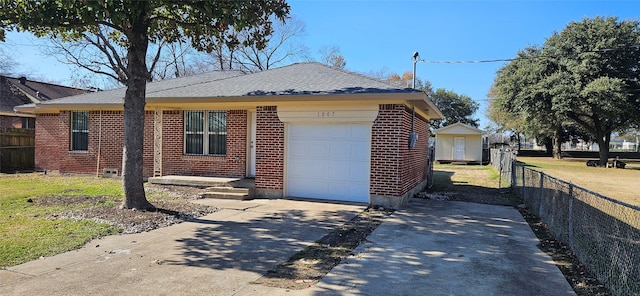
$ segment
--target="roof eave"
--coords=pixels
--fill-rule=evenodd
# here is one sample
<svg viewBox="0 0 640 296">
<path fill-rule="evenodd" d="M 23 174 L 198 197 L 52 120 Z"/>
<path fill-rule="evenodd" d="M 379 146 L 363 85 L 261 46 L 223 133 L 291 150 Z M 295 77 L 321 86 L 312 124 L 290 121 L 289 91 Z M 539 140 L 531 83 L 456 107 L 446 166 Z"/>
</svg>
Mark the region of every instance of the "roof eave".
<svg viewBox="0 0 640 296">
<path fill-rule="evenodd" d="M 95 111 L 102 110 L 119 111 L 123 110 L 123 104 L 80 104 L 76 103 L 74 104 L 36 104 L 33 113 L 57 113 L 63 110 L 72 110 Z"/>
<path fill-rule="evenodd" d="M 428 97 L 425 93 L 421 92 L 422 93 L 411 93 L 412 97 L 406 101 L 410 104 L 417 108 L 417 111 L 430 120 L 439 120 L 444 118 L 442 113 Z"/>
<path fill-rule="evenodd" d="M 423 95 L 418 95 L 417 98 L 415 93 L 361 93 L 357 94 L 313 94 L 291 95 L 244 96 L 199 97 L 149 97 L 146 99 L 147 107 L 153 108 L 162 107 L 170 107 L 194 105 L 260 105 L 271 104 L 275 105 L 290 104 L 314 104 L 344 102 L 391 103 L 395 102 L 402 103 L 411 100 L 418 100 L 427 98 Z"/>
</svg>

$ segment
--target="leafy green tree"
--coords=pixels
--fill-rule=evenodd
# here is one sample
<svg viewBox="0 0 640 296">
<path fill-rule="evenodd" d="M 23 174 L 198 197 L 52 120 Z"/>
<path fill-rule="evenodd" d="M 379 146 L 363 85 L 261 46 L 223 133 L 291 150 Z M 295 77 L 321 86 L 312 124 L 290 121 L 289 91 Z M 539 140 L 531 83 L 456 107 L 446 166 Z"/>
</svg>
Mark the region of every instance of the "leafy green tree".
<svg viewBox="0 0 640 296">
<path fill-rule="evenodd" d="M 444 119 L 432 121 L 430 125 L 430 134 L 433 135 L 433 130 L 459 122 L 467 124 L 475 127 L 479 127 L 479 120 L 472 118 L 473 114 L 478 110 L 479 104 L 466 95 L 460 95 L 452 91 L 443 89 L 438 89 L 434 91 L 430 81 L 426 80 L 423 82 L 416 76 L 416 88 L 423 91 L 433 102 L 444 115 Z M 401 75 L 394 73 L 387 76 L 386 81 L 398 84 L 402 86 L 411 87 L 413 83 L 413 72 L 406 71 Z"/>
<path fill-rule="evenodd" d="M 586 132 L 599 146 L 599 161 L 602 166 L 608 161 L 609 145 L 612 132 L 624 130 L 637 124 L 640 112 L 640 73 L 637 68 L 640 61 L 640 27 L 638 21 L 620 21 L 613 17 L 598 17 L 569 23 L 565 29 L 549 37 L 541 48 L 530 47 L 518 52 L 518 58 L 500 69 L 495 79 L 496 95 L 499 104 L 494 104 L 505 112 L 509 112 L 524 119 L 527 129 L 552 137 L 554 156 L 559 157 L 560 143 L 568 138 L 587 138 L 580 132 Z"/>
<path fill-rule="evenodd" d="M 469 96 L 464 95 L 460 95 L 452 91 L 439 88 L 435 91 L 431 97 L 431 99 L 438 108 L 443 114 L 443 119 L 439 120 L 433 120 L 430 125 L 433 130 L 460 122 L 475 127 L 479 127 L 479 120 L 471 117 L 478 110 L 479 104 L 471 99 Z"/>
<path fill-rule="evenodd" d="M 160 41 L 172 42 L 187 38 L 196 50 L 211 51 L 217 43 L 231 40 L 236 32 L 247 31 L 250 38 L 242 41 L 246 45 L 255 44 L 263 48 L 272 32 L 271 19 L 273 15 L 282 20 L 288 15 L 290 7 L 282 0 L 256 0 L 252 1 L 232 0 L 207 1 L 195 0 L 150 0 L 146 1 L 132 0 L 106 0 L 84 1 L 50 0 L 0 0 L 0 37 L 4 36 L 4 31 L 13 29 L 32 32 L 38 37 L 53 36 L 60 37 L 65 41 L 81 40 L 88 33 L 102 33 L 103 52 L 112 67 L 113 75 L 126 86 L 124 105 L 123 189 L 125 196 L 122 207 L 148 210 L 156 208 L 146 200 L 143 184 L 143 151 L 145 98 L 146 84 L 151 76 L 147 63 L 148 44 Z M 126 52 L 119 53 L 115 48 L 124 48 Z"/>
<path fill-rule="evenodd" d="M 553 34 L 545 43 L 545 52 L 557 58 L 558 69 L 550 78 L 554 82 L 549 86 L 553 99 L 553 111 L 569 118 L 592 136 L 599 147 L 599 163 L 604 166 L 608 159 L 610 141 L 612 132 L 624 130 L 636 124 L 640 115 L 640 72 L 637 67 L 640 63 L 640 22 L 633 20 L 620 21 L 614 17 L 597 17 L 592 19 L 586 18 L 579 22 L 571 22 L 561 32 Z"/>
<path fill-rule="evenodd" d="M 549 89 L 555 82 L 550 76 L 557 71 L 558 66 L 554 59 L 544 58 L 545 54 L 543 50 L 535 47 L 529 47 L 518 52 L 518 58 L 500 68 L 494 81 L 494 89 L 491 94 L 496 101 L 490 107 L 496 109 L 490 112 L 494 117 L 511 115 L 513 119 L 509 124 L 516 124 L 511 127 L 531 138 L 536 138 L 539 143 L 545 143 L 550 147 L 554 158 L 561 158 L 561 149 L 563 125 L 565 119 L 562 114 L 553 111 L 553 95 Z"/>
</svg>

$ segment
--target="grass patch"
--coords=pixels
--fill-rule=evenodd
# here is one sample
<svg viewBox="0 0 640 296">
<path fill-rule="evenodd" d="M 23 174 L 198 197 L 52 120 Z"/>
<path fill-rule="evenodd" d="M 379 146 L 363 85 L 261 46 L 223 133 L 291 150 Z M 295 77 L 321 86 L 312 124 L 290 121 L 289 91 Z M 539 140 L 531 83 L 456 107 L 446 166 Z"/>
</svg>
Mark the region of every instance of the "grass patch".
<svg viewBox="0 0 640 296">
<path fill-rule="evenodd" d="M 633 190 L 640 178 L 640 162 L 627 161 L 627 169 L 621 169 L 594 167 L 587 167 L 585 163 L 587 159 L 564 159 L 560 160 L 544 157 L 518 157 L 517 160 L 524 163 L 536 170 L 542 171 L 547 174 L 554 177 L 571 183 L 614 199 L 616 199 L 633 205 L 640 206 L 640 196 Z"/>
<path fill-rule="evenodd" d="M 107 196 L 110 203 L 114 203 L 123 197 L 120 180 L 80 176 L 82 177 L 53 176 L 38 174 L 19 174 L 17 175 L 0 175 L 0 218 L 0 268 L 4 268 L 39 258 L 43 256 L 49 256 L 66 251 L 79 248 L 92 239 L 119 232 L 118 228 L 102 223 L 85 220 L 78 221 L 67 219 L 52 219 L 51 215 L 59 211 L 75 209 L 88 206 L 87 204 L 75 203 L 65 206 L 49 206 L 45 203 L 38 203 L 39 199 L 52 198 L 63 198 L 77 196 Z"/>
<path fill-rule="evenodd" d="M 490 166 L 476 165 L 436 164 L 434 166 L 434 184 L 433 191 L 441 191 L 458 190 L 473 189 L 473 187 L 498 188 L 499 182 L 499 172 Z"/>
</svg>

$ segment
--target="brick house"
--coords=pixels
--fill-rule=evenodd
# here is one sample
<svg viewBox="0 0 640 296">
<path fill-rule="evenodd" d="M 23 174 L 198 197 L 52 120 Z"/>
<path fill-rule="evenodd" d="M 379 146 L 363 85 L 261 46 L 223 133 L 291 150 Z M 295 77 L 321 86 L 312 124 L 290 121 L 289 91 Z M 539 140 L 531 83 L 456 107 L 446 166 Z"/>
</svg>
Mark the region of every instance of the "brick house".
<svg viewBox="0 0 640 296">
<path fill-rule="evenodd" d="M 235 72 L 215 72 L 150 83 L 147 87 L 143 170 L 145 176 L 187 175 L 255 178 L 256 195 L 263 197 L 303 197 L 365 202 L 394 207 L 400 206 L 412 195 L 423 188 L 427 180 L 428 120 L 441 118 L 442 114 L 423 92 L 394 85 L 347 71 L 338 70 L 316 63 L 302 63 L 246 75 Z M 103 169 L 120 167 L 122 159 L 123 131 L 123 106 L 124 88 L 42 102 L 29 109 L 36 115 L 36 167 L 43 170 L 58 170 L 65 173 L 100 173 Z"/>
<path fill-rule="evenodd" d="M 0 128 L 28 128 L 33 129 L 35 126 L 35 116 L 33 113 L 15 112 L 14 107 L 26 104 L 36 103 L 85 93 L 89 92 L 86 90 L 30 80 L 25 77 L 16 78 L 0 75 Z"/>
</svg>

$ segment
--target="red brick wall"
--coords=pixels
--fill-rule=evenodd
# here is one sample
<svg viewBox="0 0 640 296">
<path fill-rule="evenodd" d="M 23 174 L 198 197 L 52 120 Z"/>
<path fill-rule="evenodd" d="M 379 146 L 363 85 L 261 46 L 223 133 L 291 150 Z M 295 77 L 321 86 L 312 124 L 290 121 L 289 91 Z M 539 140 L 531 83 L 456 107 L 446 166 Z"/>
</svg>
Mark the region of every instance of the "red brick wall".
<svg viewBox="0 0 640 296">
<path fill-rule="evenodd" d="M 124 115 L 122 111 L 93 111 L 89 113 L 89 151 L 98 155 L 98 143 L 100 146 L 99 157 L 100 167 L 97 172 L 101 174 L 104 168 L 114 169 L 118 169 L 118 173 L 121 174 L 122 166 L 122 157 L 124 137 L 124 127 L 123 125 Z M 93 173 L 96 169 L 96 163 L 93 163 Z M 146 112 L 145 117 L 150 116 Z M 144 148 L 146 153 L 146 145 Z"/>
<path fill-rule="evenodd" d="M 409 149 L 408 145 L 411 129 L 411 124 L 412 112 L 410 108 L 405 108 L 403 118 L 403 133 L 400 143 L 405 145 L 400 145 L 401 151 L 400 175 L 402 181 L 400 191 L 403 194 L 407 192 L 427 179 L 428 149 L 429 127 L 428 122 L 416 114 L 414 121 L 414 130 L 418 135 L 418 139 L 414 148 Z"/>
<path fill-rule="evenodd" d="M 256 175 L 255 184 L 256 188 L 264 189 L 283 190 L 284 160 L 284 123 L 279 120 L 277 113 L 277 107 L 273 106 L 261 106 L 257 108 L 256 117 Z"/>
<path fill-rule="evenodd" d="M 371 195 L 390 196 L 401 196 L 419 184 L 426 179 L 426 172 L 428 145 L 428 122 L 416 115 L 414 125 L 414 131 L 418 133 L 418 140 L 415 147 L 410 150 L 408 146 L 411 129 L 411 110 L 400 104 L 380 105 L 379 115 L 374 122 L 372 130 L 371 165 L 371 180 L 370 191 Z"/>
<path fill-rule="evenodd" d="M 184 155 L 184 120 L 183 111 L 164 111 L 163 116 L 163 128 L 162 132 L 163 148 L 163 175 L 193 175 L 239 177 L 243 177 L 246 175 L 247 149 L 247 111 L 243 110 L 231 110 L 227 112 L 227 152 L 226 156 L 198 156 Z M 149 168 L 153 170 L 153 156 L 151 151 L 151 155 Z M 151 136 L 151 149 L 153 146 L 153 139 Z M 153 117 L 151 117 L 151 125 L 153 122 Z"/>
<path fill-rule="evenodd" d="M 65 144 L 60 134 L 61 130 L 59 116 L 59 114 L 38 114 L 36 118 L 35 141 L 35 166 L 36 170 L 59 170 L 60 168 L 61 153 L 68 150 L 68 143 Z"/>
<path fill-rule="evenodd" d="M 101 175 L 103 168 L 116 168 L 121 175 L 123 143 L 124 139 L 123 111 L 89 111 L 89 146 L 87 151 L 69 151 L 70 135 L 70 111 L 63 111 L 58 114 L 50 114 L 38 115 L 36 131 L 36 169 L 59 170 L 64 173 L 81 173 L 92 174 L 97 172 Z M 226 176 L 241 177 L 245 175 L 246 161 L 247 111 L 242 110 L 228 111 L 227 122 L 227 156 L 188 156 L 183 154 L 183 111 L 164 111 L 163 118 L 163 174 Z M 154 111 L 146 111 L 144 126 L 143 175 L 149 177 L 153 175 L 153 165 L 154 155 L 153 140 Z"/>
<path fill-rule="evenodd" d="M 60 171 L 64 173 L 102 174 L 103 168 L 116 168 L 121 175 L 122 163 L 122 157 L 124 134 L 124 128 L 122 124 L 124 115 L 122 111 L 89 111 L 89 143 L 87 151 L 70 151 L 70 111 L 61 111 L 59 118 L 60 123 L 61 159 Z M 149 149 L 147 137 L 145 135 L 145 153 Z M 147 125 L 148 117 L 153 115 L 146 112 L 145 125 Z M 144 159 L 145 164 L 148 162 Z"/>
<path fill-rule="evenodd" d="M 371 194 L 387 196 L 395 196 L 399 195 L 399 187 L 400 181 L 399 177 L 400 165 L 399 159 L 400 155 L 399 147 L 401 139 L 402 129 L 402 117 L 404 105 L 380 105 L 379 113 L 372 127 L 371 160 L 371 171 L 370 192 Z"/>
</svg>

